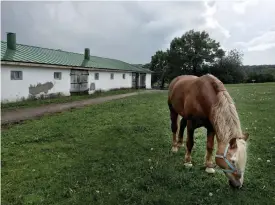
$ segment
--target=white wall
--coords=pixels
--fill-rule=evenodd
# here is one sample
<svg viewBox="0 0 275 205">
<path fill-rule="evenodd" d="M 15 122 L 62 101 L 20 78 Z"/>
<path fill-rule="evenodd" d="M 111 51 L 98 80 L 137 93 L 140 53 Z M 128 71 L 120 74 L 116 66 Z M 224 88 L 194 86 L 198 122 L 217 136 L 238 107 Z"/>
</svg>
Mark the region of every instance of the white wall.
<svg viewBox="0 0 275 205">
<path fill-rule="evenodd" d="M 110 74 L 111 76 L 111 72 L 89 71 L 89 89 L 91 83 L 95 83 L 95 90 L 105 90 L 105 91 L 116 88 L 131 88 L 132 86 L 132 77 L 131 73 L 123 72 L 113 72 L 114 74 L 114 79 L 111 79 Z M 95 80 L 95 73 L 99 73 L 99 79 L 97 80 Z M 94 91 L 90 90 L 89 93 L 93 93 Z M 125 79 L 123 79 L 123 74 L 125 74 Z"/>
<path fill-rule="evenodd" d="M 23 98 L 28 98 L 30 93 L 29 94 L 29 89 L 30 85 L 36 85 L 39 83 L 43 84 L 47 82 L 53 82 L 53 88 L 48 91 L 48 94 L 55 93 L 61 93 L 64 95 L 70 95 L 70 89 L 71 85 L 70 78 L 70 69 L 58 69 L 50 68 L 32 67 L 28 67 L 5 65 L 1 65 L 1 102 L 9 102 L 21 100 Z M 91 83 L 95 83 L 95 90 L 105 90 L 105 91 L 116 88 L 132 88 L 132 73 L 122 72 L 114 72 L 114 79 L 109 78 L 111 72 L 93 71 L 89 71 L 88 84 L 88 88 L 90 88 Z M 23 75 L 23 80 L 11 80 L 11 71 L 22 71 Z M 151 89 L 151 74 L 146 73 L 146 89 Z M 54 79 L 54 72 L 61 72 L 62 76 L 61 80 Z M 95 80 L 95 73 L 99 73 L 99 80 Z M 96 91 L 92 90 L 88 92 L 91 93 L 90 94 Z M 123 79 L 123 74 L 125 74 L 125 79 Z M 45 94 L 44 92 L 39 94 Z"/>
<path fill-rule="evenodd" d="M 23 67 L 19 66 L 1 65 L 1 102 L 14 101 L 20 100 L 24 97 L 25 98 L 29 98 L 29 85 L 36 85 L 40 82 L 42 84 L 48 82 L 53 82 L 53 88 L 47 92 L 48 94 L 53 93 L 57 93 L 59 92 L 65 95 L 70 95 L 70 70 L 64 69 L 40 68 L 42 67 Z M 11 80 L 11 71 L 22 71 L 23 79 L 21 80 Z M 54 72 L 61 72 L 62 74 L 61 80 L 54 79 Z"/>
<path fill-rule="evenodd" d="M 151 73 L 146 73 L 146 89 L 151 89 Z"/>
</svg>

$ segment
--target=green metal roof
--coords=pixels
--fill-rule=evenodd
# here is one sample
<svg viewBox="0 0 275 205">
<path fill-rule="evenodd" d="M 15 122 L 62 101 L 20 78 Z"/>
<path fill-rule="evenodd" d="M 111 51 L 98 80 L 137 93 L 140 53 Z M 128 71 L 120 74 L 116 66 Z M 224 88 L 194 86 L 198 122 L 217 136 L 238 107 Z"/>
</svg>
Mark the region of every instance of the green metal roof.
<svg viewBox="0 0 275 205">
<path fill-rule="evenodd" d="M 82 54 L 58 50 L 51 49 L 19 44 L 16 44 L 16 50 L 7 49 L 7 42 L 1 41 L 1 61 L 23 62 L 28 63 L 34 63 L 56 65 L 63 66 L 84 67 L 88 68 L 109 69 L 113 69 L 125 71 L 130 71 L 147 73 L 151 72 L 150 70 L 135 66 L 119 60 L 100 57 L 94 56 L 90 56 L 90 60 L 84 60 L 84 54 Z"/>
</svg>

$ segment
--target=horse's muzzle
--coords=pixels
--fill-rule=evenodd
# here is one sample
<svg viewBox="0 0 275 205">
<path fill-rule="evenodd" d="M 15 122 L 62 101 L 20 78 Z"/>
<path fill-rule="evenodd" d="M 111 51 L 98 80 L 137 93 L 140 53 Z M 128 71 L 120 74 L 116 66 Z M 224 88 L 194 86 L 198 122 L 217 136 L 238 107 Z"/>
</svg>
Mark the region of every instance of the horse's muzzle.
<svg viewBox="0 0 275 205">
<path fill-rule="evenodd" d="M 241 182 L 237 180 L 230 180 L 228 181 L 230 186 L 234 188 L 241 188 L 242 186 Z"/>
</svg>

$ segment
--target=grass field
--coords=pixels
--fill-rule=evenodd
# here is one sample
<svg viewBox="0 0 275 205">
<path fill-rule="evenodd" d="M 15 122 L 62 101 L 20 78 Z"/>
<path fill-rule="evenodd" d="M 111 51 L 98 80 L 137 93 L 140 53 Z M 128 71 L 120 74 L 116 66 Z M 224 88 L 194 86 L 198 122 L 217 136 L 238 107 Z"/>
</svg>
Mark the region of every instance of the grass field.
<svg viewBox="0 0 275 205">
<path fill-rule="evenodd" d="M 220 171 L 211 176 L 204 172 L 203 163 L 206 143 L 205 130 L 200 128 L 195 134 L 195 144 L 192 154 L 194 165 L 191 169 L 183 167 L 184 149 L 175 154 L 170 153 L 171 136 L 169 114 L 166 102 L 166 93 L 159 93 L 143 94 L 82 109 L 51 116 L 17 125 L 9 129 L 2 130 L 2 174 L 2 204 L 78 204 L 120 204 L 129 204 L 133 205 L 152 204 L 164 205 L 171 204 L 209 204 L 213 205 L 228 204 L 275 204 L 275 116 L 275 84 L 260 84 L 256 85 L 228 85 L 228 90 L 235 100 L 244 130 L 250 133 L 247 167 L 244 186 L 240 191 L 230 188 L 225 177 Z"/>
<path fill-rule="evenodd" d="M 123 94 L 133 92 L 137 92 L 141 90 L 133 89 L 116 89 L 118 90 L 103 91 L 99 91 L 89 95 L 88 94 L 82 95 L 61 96 L 57 96 L 54 98 L 34 99 L 28 99 L 16 102 L 10 102 L 1 104 L 1 107 L 2 111 L 6 111 L 10 110 L 23 108 L 34 107 L 56 103 L 66 103 L 75 101 L 88 99 L 101 97 L 113 95 Z"/>
</svg>

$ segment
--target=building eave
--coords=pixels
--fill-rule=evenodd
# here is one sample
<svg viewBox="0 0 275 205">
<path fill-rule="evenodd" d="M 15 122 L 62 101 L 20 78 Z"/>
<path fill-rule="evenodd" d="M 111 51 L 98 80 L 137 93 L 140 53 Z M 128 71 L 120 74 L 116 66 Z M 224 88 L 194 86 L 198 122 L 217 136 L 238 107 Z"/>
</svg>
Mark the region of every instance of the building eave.
<svg viewBox="0 0 275 205">
<path fill-rule="evenodd" d="M 1 60 L 1 65 L 21 66 L 24 67 L 37 67 L 62 69 L 73 69 L 88 70 L 93 71 L 110 72 L 115 72 L 136 73 L 152 73 L 150 72 L 143 71 L 125 70 L 116 69 L 102 68 L 88 67 L 70 66 L 61 65 L 47 64 L 36 63 L 24 62 L 9 61 Z"/>
</svg>

